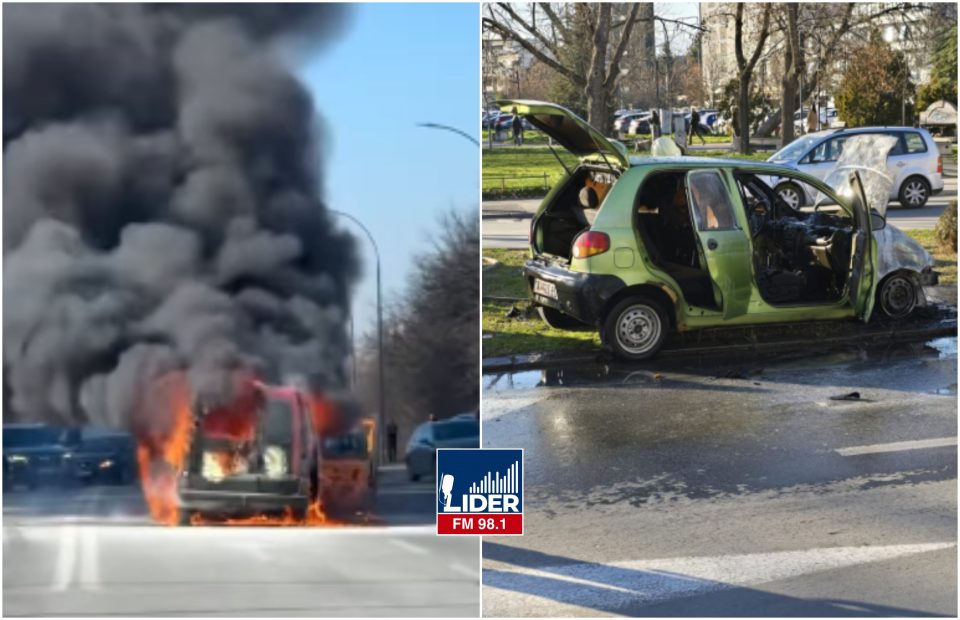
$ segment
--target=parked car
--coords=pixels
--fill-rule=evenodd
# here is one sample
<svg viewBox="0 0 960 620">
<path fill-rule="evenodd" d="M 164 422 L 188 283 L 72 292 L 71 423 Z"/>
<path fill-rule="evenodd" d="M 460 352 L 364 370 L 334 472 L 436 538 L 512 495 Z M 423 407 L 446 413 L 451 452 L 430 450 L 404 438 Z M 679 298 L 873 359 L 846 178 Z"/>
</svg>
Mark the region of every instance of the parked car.
<svg viewBox="0 0 960 620">
<path fill-rule="evenodd" d="M 417 482 L 421 477 L 435 474 L 436 452 L 437 448 L 478 448 L 480 428 L 478 419 L 471 414 L 471 419 L 457 416 L 453 418 L 423 423 L 416 428 L 410 438 L 406 449 L 405 462 L 410 479 Z"/>
<path fill-rule="evenodd" d="M 651 126 L 650 122 L 651 118 L 651 114 L 645 114 L 635 117 L 631 120 L 625 133 L 634 134 L 647 134 L 651 133 Z"/>
<path fill-rule="evenodd" d="M 932 137 L 926 129 L 903 127 L 868 127 L 862 128 L 820 131 L 802 136 L 771 156 L 768 161 L 802 171 L 822 180 L 833 170 L 846 142 L 851 136 L 874 135 L 888 135 L 898 139 L 887 157 L 887 171 L 894 181 L 891 187 L 890 198 L 898 200 L 901 205 L 908 208 L 920 208 L 926 204 L 930 196 L 942 192 L 944 185 L 942 174 L 942 158 Z M 795 208 L 811 204 L 814 197 L 801 191 L 800 186 L 785 179 L 776 186 L 777 192 L 785 202 Z"/>
<path fill-rule="evenodd" d="M 819 110 L 819 118 L 820 126 L 825 129 L 837 127 L 840 122 L 836 108 L 831 107 L 826 107 Z M 809 109 L 798 110 L 794 114 L 794 129 L 795 133 L 800 134 L 807 132 L 807 121 L 809 113 Z"/>
<path fill-rule="evenodd" d="M 87 484 L 105 483 L 110 484 L 128 484 L 136 478 L 137 464 L 134 442 L 130 434 L 102 429 L 84 429 L 74 434 L 70 434 L 68 442 L 72 455 L 73 475 L 81 482 Z"/>
<path fill-rule="evenodd" d="M 73 482 L 72 452 L 64 443 L 64 430 L 43 424 L 3 424 L 3 486 L 5 491 L 21 485 L 33 490 L 44 483 L 52 483 L 56 485 L 65 485 Z"/>
<path fill-rule="evenodd" d="M 497 131 L 512 131 L 512 128 L 514 115 L 509 113 L 501 113 L 493 122 L 494 129 Z M 536 129 L 528 122 L 524 119 L 521 119 L 521 123 L 524 130 L 525 131 Z"/>
<path fill-rule="evenodd" d="M 487 111 L 482 113 L 482 129 L 490 129 L 494 124 L 497 119 L 500 115 L 499 111 Z"/>
<path fill-rule="evenodd" d="M 655 356 L 670 329 L 685 331 L 718 326 L 854 318 L 869 321 L 876 301 L 888 316 L 901 319 L 924 301 L 922 286 L 937 283 L 933 259 L 922 247 L 869 209 L 859 172 L 851 170 L 833 187 L 804 172 L 769 163 L 689 157 L 628 157 L 625 145 L 609 140 L 563 106 L 535 101 L 503 101 L 501 106 L 514 107 L 556 142 L 580 158 L 581 163 L 552 189 L 532 219 L 530 255 L 522 270 L 528 291 L 543 320 L 554 328 L 596 327 L 605 346 L 622 358 L 636 360 Z M 812 187 L 823 197 L 811 212 L 787 204 L 763 179 L 774 176 Z M 818 208 L 826 203 L 838 207 L 835 214 Z"/>
<path fill-rule="evenodd" d="M 630 125 L 634 120 L 643 116 L 648 116 L 648 113 L 644 112 L 632 112 L 619 117 L 615 120 L 613 126 L 614 132 L 617 134 L 624 134 L 629 132 Z"/>
</svg>

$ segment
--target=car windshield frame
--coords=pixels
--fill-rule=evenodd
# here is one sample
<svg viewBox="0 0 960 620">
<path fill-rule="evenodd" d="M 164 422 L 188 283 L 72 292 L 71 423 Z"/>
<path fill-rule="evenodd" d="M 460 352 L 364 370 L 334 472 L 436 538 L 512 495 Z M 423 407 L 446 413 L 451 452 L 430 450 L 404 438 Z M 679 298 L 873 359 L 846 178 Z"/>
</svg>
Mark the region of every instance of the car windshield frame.
<svg viewBox="0 0 960 620">
<path fill-rule="evenodd" d="M 806 135 L 798 138 L 775 153 L 767 160 L 773 162 L 784 161 L 798 161 L 804 157 L 823 140 L 828 136 L 820 136 Z"/>
</svg>

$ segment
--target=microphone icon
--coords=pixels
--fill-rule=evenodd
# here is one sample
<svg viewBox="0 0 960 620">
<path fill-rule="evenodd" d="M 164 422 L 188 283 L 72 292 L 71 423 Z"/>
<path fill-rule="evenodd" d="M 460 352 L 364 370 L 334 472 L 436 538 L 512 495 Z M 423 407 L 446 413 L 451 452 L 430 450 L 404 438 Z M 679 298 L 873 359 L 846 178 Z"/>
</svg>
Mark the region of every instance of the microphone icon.
<svg viewBox="0 0 960 620">
<path fill-rule="evenodd" d="M 443 496 L 441 502 L 445 507 L 444 511 L 448 513 L 451 500 L 451 494 L 454 482 L 454 476 L 449 474 L 445 474 L 441 476 L 440 491 Z"/>
</svg>

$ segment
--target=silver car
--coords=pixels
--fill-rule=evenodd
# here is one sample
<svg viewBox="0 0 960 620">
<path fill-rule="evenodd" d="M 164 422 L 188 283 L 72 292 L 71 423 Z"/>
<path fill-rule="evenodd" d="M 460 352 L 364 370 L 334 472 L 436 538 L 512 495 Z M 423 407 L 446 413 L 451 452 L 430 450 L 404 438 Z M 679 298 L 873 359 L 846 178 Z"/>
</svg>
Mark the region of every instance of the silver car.
<svg viewBox="0 0 960 620">
<path fill-rule="evenodd" d="M 767 161 L 791 167 L 823 180 L 833 171 L 843 150 L 844 143 L 852 136 L 871 135 L 884 135 L 894 137 L 897 141 L 887 155 L 887 172 L 893 181 L 889 198 L 908 208 L 919 208 L 924 206 L 930 197 L 943 191 L 942 158 L 929 132 L 925 129 L 905 127 L 869 127 L 861 128 L 820 131 L 800 137 L 770 157 Z M 811 204 L 815 197 L 807 195 L 801 187 L 787 180 L 776 185 L 776 191 L 787 204 L 794 208 Z"/>
<path fill-rule="evenodd" d="M 410 438 L 406 450 L 405 460 L 410 480 L 416 481 L 425 476 L 435 475 L 436 452 L 437 448 L 479 448 L 479 438 L 480 432 L 479 421 L 474 413 L 460 415 L 447 419 L 423 423 L 416 428 Z"/>
</svg>

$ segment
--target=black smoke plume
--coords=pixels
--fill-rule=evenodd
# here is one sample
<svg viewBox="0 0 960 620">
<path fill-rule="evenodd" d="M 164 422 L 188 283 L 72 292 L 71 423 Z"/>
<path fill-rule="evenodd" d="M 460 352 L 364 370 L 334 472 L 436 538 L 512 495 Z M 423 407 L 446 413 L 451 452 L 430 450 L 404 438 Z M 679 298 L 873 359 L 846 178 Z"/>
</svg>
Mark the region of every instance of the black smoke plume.
<svg viewBox="0 0 960 620">
<path fill-rule="evenodd" d="M 63 424 L 94 423 L 130 429 L 134 404 L 151 380 L 170 371 L 184 370 L 197 398 L 228 399 L 236 370 L 247 369 L 275 382 L 297 375 L 317 387 L 339 384 L 345 355 L 349 289 L 359 270 L 352 238 L 336 229 L 322 199 L 317 125 L 311 97 L 289 68 L 291 59 L 335 39 L 349 18 L 340 5 L 17 4 L 3 6 L 3 128 L 4 378 L 7 403 L 17 418 Z"/>
</svg>

